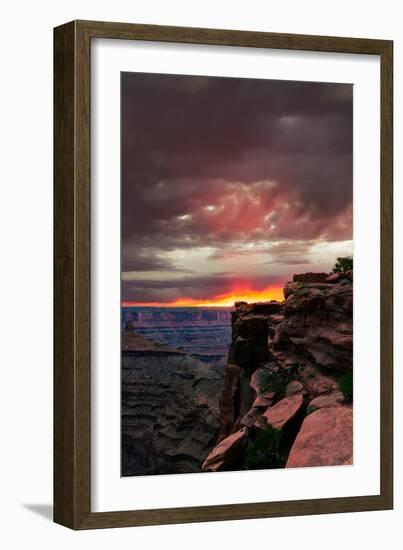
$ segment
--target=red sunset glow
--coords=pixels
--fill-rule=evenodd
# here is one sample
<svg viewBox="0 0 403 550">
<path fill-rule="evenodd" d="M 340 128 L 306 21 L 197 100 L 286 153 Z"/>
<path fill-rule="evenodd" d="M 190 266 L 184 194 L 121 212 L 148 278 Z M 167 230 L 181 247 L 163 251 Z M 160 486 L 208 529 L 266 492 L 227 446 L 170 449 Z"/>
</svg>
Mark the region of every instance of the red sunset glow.
<svg viewBox="0 0 403 550">
<path fill-rule="evenodd" d="M 239 301 L 254 302 L 263 302 L 273 300 L 283 301 L 283 286 L 270 286 L 261 290 L 245 289 L 236 289 L 224 294 L 217 295 L 207 299 L 183 298 L 179 298 L 174 301 L 168 302 L 130 302 L 126 301 L 121 304 L 125 307 L 132 306 L 157 307 L 229 307 L 233 306 L 235 302 Z"/>
</svg>

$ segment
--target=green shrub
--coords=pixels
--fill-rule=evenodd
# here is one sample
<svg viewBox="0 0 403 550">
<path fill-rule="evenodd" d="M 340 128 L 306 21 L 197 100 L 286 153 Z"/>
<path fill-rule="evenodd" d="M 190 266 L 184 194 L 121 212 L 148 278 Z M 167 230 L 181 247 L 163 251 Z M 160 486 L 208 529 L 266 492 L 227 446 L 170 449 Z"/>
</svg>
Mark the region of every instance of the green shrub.
<svg viewBox="0 0 403 550">
<path fill-rule="evenodd" d="M 338 257 L 336 263 L 333 268 L 333 272 L 336 273 L 341 272 L 345 272 L 353 269 L 353 258 L 352 256 L 348 256 L 346 257 Z"/>
<path fill-rule="evenodd" d="M 313 412 L 318 409 L 315 408 L 317 407 L 311 406 L 313 405 L 308 405 L 307 410 L 307 415 L 311 414 Z"/>
<path fill-rule="evenodd" d="M 338 386 L 340 390 L 343 394 L 346 401 L 351 402 L 352 402 L 353 398 L 353 372 L 352 370 L 340 378 L 338 382 Z"/>
<path fill-rule="evenodd" d="M 281 467 L 280 442 L 281 432 L 273 428 L 270 425 L 263 430 L 259 430 L 254 440 L 250 442 L 245 452 L 244 461 L 243 465 L 244 469 L 250 470 Z"/>
<path fill-rule="evenodd" d="M 271 392 L 275 392 L 278 400 L 285 396 L 286 387 L 290 379 L 289 373 L 284 369 L 280 369 L 276 371 L 264 368 L 260 376 L 260 388 L 262 393 Z"/>
</svg>

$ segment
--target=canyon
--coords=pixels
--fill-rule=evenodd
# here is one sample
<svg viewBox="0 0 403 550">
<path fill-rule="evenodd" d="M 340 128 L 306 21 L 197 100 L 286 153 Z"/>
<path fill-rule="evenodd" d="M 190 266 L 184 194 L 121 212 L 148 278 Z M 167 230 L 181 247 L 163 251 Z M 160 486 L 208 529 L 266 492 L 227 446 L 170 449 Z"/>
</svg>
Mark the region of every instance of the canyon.
<svg viewBox="0 0 403 550">
<path fill-rule="evenodd" d="M 218 437 L 219 415 L 218 397 L 223 383 L 224 367 L 199 360 L 183 351 L 147 339 L 131 329 L 124 331 L 122 337 L 121 414 L 121 443 L 122 447 L 121 472 L 122 476 L 200 472 L 201 461 L 205 458 Z"/>
<path fill-rule="evenodd" d="M 151 340 L 157 344 L 166 345 L 184 351 L 194 357 L 205 362 L 211 362 L 225 364 L 229 345 L 231 341 L 231 308 L 183 307 L 129 307 L 122 307 L 122 328 L 135 330 L 139 334 Z"/>
<path fill-rule="evenodd" d="M 353 461 L 352 392 L 353 356 L 353 271 L 341 273 L 308 273 L 296 275 L 284 287 L 284 300 L 255 303 L 237 302 L 232 311 L 199 311 L 162 312 L 146 311 L 149 320 L 125 313 L 122 334 L 122 475 L 139 475 L 316 466 L 347 465 Z M 205 347 L 203 340 L 211 345 Z"/>
</svg>

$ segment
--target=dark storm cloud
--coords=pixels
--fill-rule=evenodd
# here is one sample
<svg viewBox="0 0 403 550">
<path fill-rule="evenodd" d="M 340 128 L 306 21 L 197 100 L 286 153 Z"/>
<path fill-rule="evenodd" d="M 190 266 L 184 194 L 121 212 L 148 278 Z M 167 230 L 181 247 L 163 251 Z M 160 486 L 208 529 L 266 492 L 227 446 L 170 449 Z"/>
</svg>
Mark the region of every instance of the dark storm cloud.
<svg viewBox="0 0 403 550">
<path fill-rule="evenodd" d="M 159 247 L 153 246 L 147 249 L 141 249 L 127 244 L 123 246 L 122 256 L 122 260 L 125 268 L 124 271 L 134 271 L 147 272 L 165 270 L 176 271 L 179 269 L 170 260 L 158 257 L 150 253 L 151 248 L 155 250 Z M 179 270 L 183 271 L 183 267 Z"/>
<path fill-rule="evenodd" d="M 123 271 L 134 270 L 151 271 L 167 269 L 173 266 L 157 256 L 163 251 L 208 246 L 215 247 L 219 251 L 252 239 L 259 241 L 278 241 L 323 239 L 331 241 L 352 238 L 352 86 L 348 84 L 335 84 L 124 73 L 122 77 L 122 209 Z"/>
</svg>

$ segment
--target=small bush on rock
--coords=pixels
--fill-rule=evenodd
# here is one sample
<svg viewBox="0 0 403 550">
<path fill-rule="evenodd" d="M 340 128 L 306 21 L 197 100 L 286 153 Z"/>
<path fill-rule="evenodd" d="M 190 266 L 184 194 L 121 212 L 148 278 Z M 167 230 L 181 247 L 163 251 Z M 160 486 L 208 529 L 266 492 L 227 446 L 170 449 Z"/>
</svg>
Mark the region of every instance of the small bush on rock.
<svg viewBox="0 0 403 550">
<path fill-rule="evenodd" d="M 278 400 L 284 397 L 287 385 L 291 379 L 290 375 L 286 370 L 281 368 L 276 368 L 272 369 L 266 368 L 268 369 L 264 369 L 261 375 L 261 389 L 262 393 L 269 392 L 275 392 Z"/>
<path fill-rule="evenodd" d="M 280 439 L 281 435 L 280 431 L 268 426 L 264 430 L 260 430 L 257 434 L 254 440 L 250 442 L 246 450 L 243 467 L 248 470 L 264 469 L 281 467 Z"/>
<path fill-rule="evenodd" d="M 342 272 L 346 272 L 353 269 L 353 258 L 352 256 L 348 256 L 346 257 L 338 257 L 335 265 L 333 268 L 333 272 L 336 273 Z"/>
<path fill-rule="evenodd" d="M 307 415 L 311 414 L 312 413 L 316 410 L 317 410 L 314 406 L 310 405 L 308 405 L 307 410 Z"/>
<path fill-rule="evenodd" d="M 352 402 L 353 398 L 353 372 L 351 369 L 351 371 L 343 376 L 339 379 L 338 384 L 340 390 L 343 394 L 346 401 L 351 402 Z"/>
</svg>

